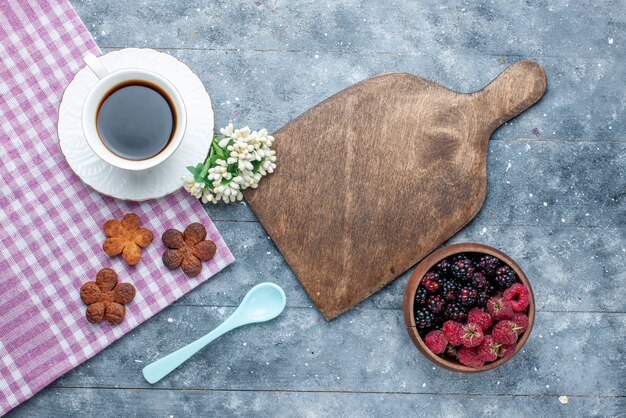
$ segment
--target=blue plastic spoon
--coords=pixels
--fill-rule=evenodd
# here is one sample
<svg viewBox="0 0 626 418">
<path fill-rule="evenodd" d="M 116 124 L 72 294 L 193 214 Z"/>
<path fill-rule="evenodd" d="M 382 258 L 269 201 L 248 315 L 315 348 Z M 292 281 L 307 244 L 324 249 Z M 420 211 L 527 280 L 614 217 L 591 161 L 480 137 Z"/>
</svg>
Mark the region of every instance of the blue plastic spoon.
<svg viewBox="0 0 626 418">
<path fill-rule="evenodd" d="M 143 376 L 149 383 L 154 384 L 171 372 L 204 347 L 222 335 L 238 327 L 248 324 L 268 321 L 276 317 L 284 310 L 286 303 L 286 296 L 281 287 L 273 283 L 266 282 L 258 284 L 248 291 L 240 305 L 231 316 L 211 332 L 197 340 L 166 356 L 146 366 L 143 370 Z"/>
</svg>

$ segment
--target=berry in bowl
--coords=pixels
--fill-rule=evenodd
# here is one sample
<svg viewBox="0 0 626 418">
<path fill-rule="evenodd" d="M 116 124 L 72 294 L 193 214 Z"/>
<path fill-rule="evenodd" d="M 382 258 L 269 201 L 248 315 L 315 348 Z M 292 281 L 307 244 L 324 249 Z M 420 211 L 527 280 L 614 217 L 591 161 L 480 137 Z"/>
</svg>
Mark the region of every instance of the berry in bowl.
<svg viewBox="0 0 626 418">
<path fill-rule="evenodd" d="M 441 248 L 427 257 L 419 264 L 409 280 L 404 294 L 403 313 L 408 333 L 417 347 L 425 356 L 438 365 L 457 372 L 478 372 L 490 370 L 503 364 L 520 351 L 528 338 L 534 321 L 535 309 L 533 292 L 526 276 L 519 266 L 505 254 L 491 247 L 479 244 L 463 243 Z"/>
</svg>

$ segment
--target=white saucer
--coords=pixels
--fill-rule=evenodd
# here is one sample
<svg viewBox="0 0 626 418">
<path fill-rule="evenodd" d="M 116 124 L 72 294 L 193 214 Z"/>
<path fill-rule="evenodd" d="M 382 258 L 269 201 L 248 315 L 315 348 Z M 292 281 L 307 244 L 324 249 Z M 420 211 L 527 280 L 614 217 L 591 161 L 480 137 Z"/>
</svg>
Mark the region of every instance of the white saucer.
<svg viewBox="0 0 626 418">
<path fill-rule="evenodd" d="M 181 94 L 187 111 L 187 128 L 181 144 L 172 156 L 159 165 L 143 171 L 128 171 L 112 166 L 96 156 L 87 143 L 81 127 L 81 117 L 83 104 L 88 93 L 98 80 L 89 68 L 82 68 L 65 90 L 59 109 L 58 132 L 61 148 L 70 166 L 83 182 L 102 194 L 125 200 L 140 201 L 162 197 L 179 189 L 182 185 L 181 177 L 187 174 L 186 166 L 194 166 L 206 157 L 212 140 L 214 127 L 214 117 L 210 98 L 199 78 L 184 64 L 172 56 L 150 49 L 127 48 L 122 50 L 111 52 L 99 58 L 109 71 L 113 71 L 125 68 L 141 68 L 155 72 L 169 80 Z"/>
</svg>

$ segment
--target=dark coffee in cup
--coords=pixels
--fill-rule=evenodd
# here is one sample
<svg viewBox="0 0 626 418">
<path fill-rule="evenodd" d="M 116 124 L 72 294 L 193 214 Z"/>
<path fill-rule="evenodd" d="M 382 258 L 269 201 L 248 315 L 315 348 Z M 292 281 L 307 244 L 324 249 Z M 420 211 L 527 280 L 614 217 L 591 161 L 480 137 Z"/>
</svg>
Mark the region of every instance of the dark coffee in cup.
<svg viewBox="0 0 626 418">
<path fill-rule="evenodd" d="M 115 86 L 104 96 L 98 107 L 96 118 L 96 125 L 99 136 L 105 146 L 112 152 L 120 157 L 130 160 L 144 160 L 149 159 L 157 155 L 166 148 L 176 131 L 177 119 L 175 108 L 170 97 L 157 85 L 141 80 L 131 80 Z"/>
</svg>

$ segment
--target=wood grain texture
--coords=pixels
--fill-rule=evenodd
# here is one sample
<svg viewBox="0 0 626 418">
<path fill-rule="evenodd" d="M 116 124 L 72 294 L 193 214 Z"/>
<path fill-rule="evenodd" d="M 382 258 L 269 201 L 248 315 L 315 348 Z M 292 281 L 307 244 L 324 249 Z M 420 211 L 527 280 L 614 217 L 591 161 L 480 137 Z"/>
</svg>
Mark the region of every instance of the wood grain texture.
<svg viewBox="0 0 626 418">
<path fill-rule="evenodd" d="M 276 132 L 275 148 L 280 161 L 276 173 L 263 182 L 258 189 L 245 192 L 246 199 L 314 302 L 326 319 L 332 319 L 380 289 L 452 236 L 471 220 L 481 208 L 486 195 L 486 157 L 488 140 L 495 129 L 539 100 L 546 90 L 546 77 L 541 65 L 531 61 L 521 61 L 508 68 L 483 90 L 470 94 L 456 93 L 430 81 L 405 73 L 382 74 L 359 83 L 331 97 Z"/>
</svg>

